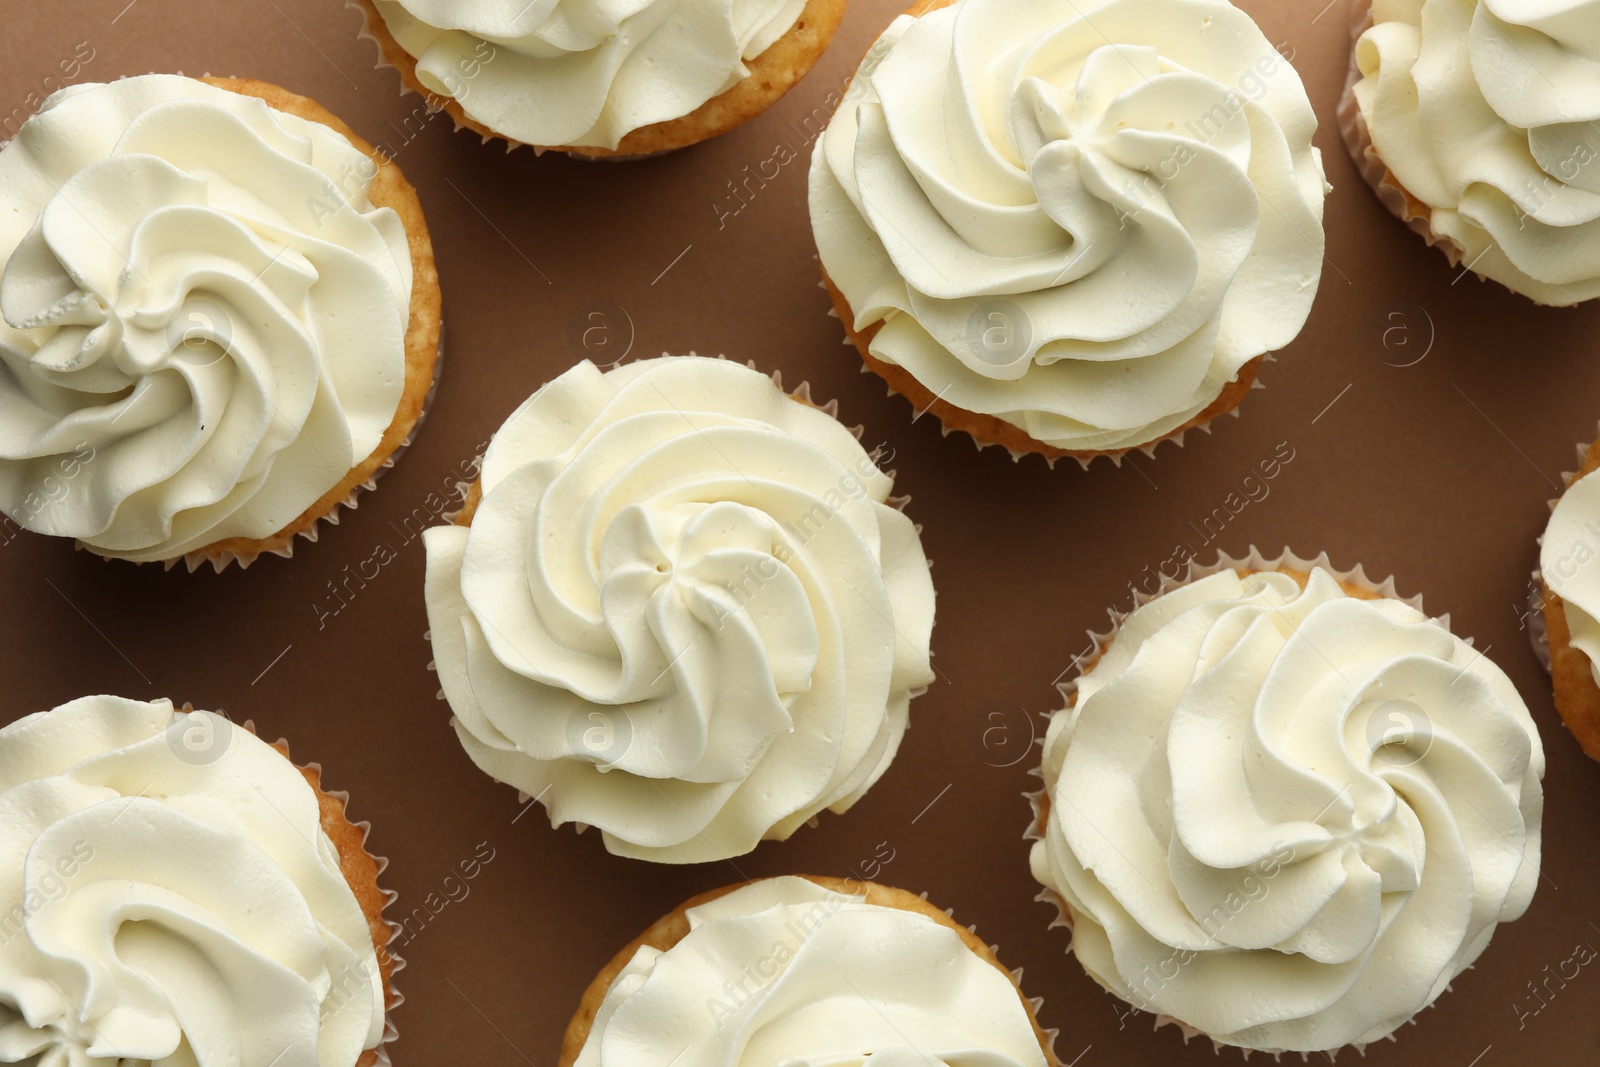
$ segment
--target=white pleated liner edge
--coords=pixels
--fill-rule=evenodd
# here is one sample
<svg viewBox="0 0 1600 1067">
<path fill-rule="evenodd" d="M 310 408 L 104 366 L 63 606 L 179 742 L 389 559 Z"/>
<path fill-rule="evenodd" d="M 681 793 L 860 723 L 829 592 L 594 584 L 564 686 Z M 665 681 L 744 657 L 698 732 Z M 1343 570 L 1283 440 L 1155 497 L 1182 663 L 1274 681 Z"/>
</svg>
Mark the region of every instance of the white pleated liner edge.
<svg viewBox="0 0 1600 1067">
<path fill-rule="evenodd" d="M 1530 643 L 1536 656 L 1548 675 L 1551 670 L 1551 658 L 1547 628 L 1543 613 L 1542 572 L 1537 566 L 1532 570 L 1528 610 L 1526 617 Z M 1584 465 L 1592 442 L 1576 444 L 1576 465 L 1573 470 L 1560 472 L 1563 493 L 1578 480 L 1578 472 Z M 1547 506 L 1552 515 L 1562 496 L 1558 495 L 1547 500 Z M 1543 538 L 1543 532 L 1535 540 L 1535 545 L 1542 550 Z M 1600 440 L 1600 423 L 1597 423 L 1595 440 Z"/>
<path fill-rule="evenodd" d="M 1425 613 L 1421 595 L 1400 597 L 1392 576 L 1378 583 L 1367 576 L 1362 565 L 1344 571 L 1334 567 L 1325 551 L 1307 560 L 1286 547 L 1276 558 L 1267 558 L 1253 543 L 1242 558 L 1220 552 L 1215 563 L 1202 565 L 1191 559 L 1184 573 L 1172 578 L 1161 574 L 1161 586 L 1153 594 L 1134 588 L 1134 604 L 1125 611 L 1108 607 L 1109 628 L 1104 631 L 1089 630 L 1090 651 L 1075 655 L 1069 669 L 1073 676 L 1055 685 L 1065 702 L 1061 710 L 1043 715 L 1047 726 L 1053 716 L 1073 708 L 1080 679 L 1098 661 L 1126 619 L 1141 606 L 1180 587 L 1224 570 L 1243 570 L 1267 572 L 1288 570 L 1305 573 L 1321 568 L 1343 582 L 1386 598 L 1399 600 Z M 1044 840 L 1042 809 L 1044 794 L 1042 767 L 1034 767 L 1027 773 L 1041 782 L 1040 788 L 1023 792 L 1032 816 L 1022 838 L 1029 842 Z M 1051 888 L 1042 887 L 1034 901 L 1052 904 L 1057 910 L 1047 929 L 1066 927 L 1071 934 L 1072 920 L 1066 901 Z M 1154 1029 L 1170 1025 L 1178 1028 L 1186 1045 L 1192 1038 L 1211 1036 L 1174 1017 L 1154 1012 Z M 1211 1039 L 1217 1055 L 1225 1048 L 1239 1051 L 1247 1060 L 1254 1051 L 1280 1060 L 1287 1050 L 1252 1050 Z M 1448 612 L 1433 620 L 1448 630 L 1450 625 Z M 1315 1052 L 1332 1059 L 1340 1049 Z M 1042 749 L 1045 741 L 1043 732 L 1033 742 Z M 1309 1062 L 1312 1052 L 1299 1052 L 1300 1059 Z M 1348 1045 L 1364 1056 L 1365 1045 Z M 1469 647 L 1473 642 L 1471 637 L 1464 638 Z M 1070 939 L 1066 951 L 1073 951 Z M 1385 1039 L 1395 1041 L 1393 1033 Z M 1130 1004 L 1133 1011 L 1142 1010 Z"/>
<path fill-rule="evenodd" d="M 781 369 L 774 369 L 769 375 L 778 389 L 793 399 L 838 420 L 839 403 L 836 397 L 822 404 L 813 399 L 809 381 L 804 380 L 792 390 L 784 390 Z M 454 524 L 464 508 L 467 495 L 473 483 L 457 482 L 457 493 L 462 502 L 462 507 L 441 514 L 441 526 Z M 887 503 L 903 513 L 913 499 L 909 494 L 887 497 Z M 865 424 L 845 427 L 859 441 L 863 439 Z M 526 805 L 536 798 L 518 789 L 518 804 Z M 913 700 L 927 692 L 927 686 L 909 691 Z M 692 349 L 682 357 L 675 357 L 669 352 L 661 353 L 664 358 L 698 357 Z M 814 830 L 820 823 L 819 816 L 815 815 L 805 824 Z M 576 832 L 581 834 L 589 828 L 588 824 L 573 822 Z M 449 703 L 441 687 L 435 694 L 435 700 Z M 879 448 L 868 454 L 875 464 L 883 452 Z M 474 461 L 480 471 L 486 454 L 479 454 Z M 427 669 L 437 674 L 436 660 L 429 659 Z M 884 472 L 893 482 L 897 477 L 896 469 Z M 431 645 L 431 630 L 425 630 L 423 640 Z M 759 370 L 753 359 L 744 363 L 752 370 Z M 922 525 L 914 523 L 913 527 L 920 539 Z M 607 371 L 621 365 L 620 361 L 602 368 Z M 726 361 L 726 355 L 719 354 L 713 358 Z M 931 572 L 934 562 L 930 559 L 928 563 Z M 929 649 L 930 663 L 934 653 Z"/>
<path fill-rule="evenodd" d="M 386 946 L 375 946 L 375 950 L 394 961 L 386 988 L 394 1002 L 385 1005 L 383 1036 L 373 1050 L 376 1056 L 374 1067 L 393 1067 L 388 1046 L 397 1039 L 398 1033 L 393 1014 L 405 1001 L 404 994 L 399 990 L 396 977 L 406 966 L 405 961 Z M 362 834 L 362 849 L 376 864 L 376 877 L 381 877 L 389 864 L 388 858 L 374 855 L 365 845 L 372 829 L 368 820 L 355 821 L 348 818 L 349 795 L 348 791 L 327 789 L 322 779 L 322 768 L 320 762 L 294 763 L 287 739 L 281 738 L 274 744 L 281 747 L 281 753 L 298 768 L 310 769 L 317 775 L 321 792 L 339 801 L 341 815 Z M 379 885 L 379 890 L 384 902 L 379 915 L 390 930 L 389 945 L 393 943 L 403 930 L 399 922 L 383 916 L 398 900 L 398 892 Z M 254 736 L 260 737 L 252 720 L 245 720 L 240 726 Z M 188 712 L 195 709 L 186 703 L 181 710 Z"/>
<path fill-rule="evenodd" d="M 1203 422 L 1173 432 L 1150 442 L 1113 451 L 1098 452 L 1088 455 L 1048 456 L 1036 451 L 1019 451 L 997 442 L 981 440 L 966 430 L 953 428 L 938 419 L 941 436 L 948 437 L 953 433 L 960 433 L 971 441 L 979 452 L 990 447 L 1003 448 L 1016 464 L 1029 457 L 1039 457 L 1053 470 L 1058 461 L 1071 459 L 1086 471 L 1096 460 L 1107 459 L 1117 468 L 1135 451 L 1154 461 L 1158 447 L 1167 443 L 1180 448 L 1184 446 L 1186 435 L 1191 432 L 1212 433 L 1212 424 L 1218 419 L 1226 417 L 1239 418 L 1243 404 L 1242 397 L 1239 404 Z M 1251 384 L 1250 392 L 1267 388 L 1258 374 Z M 1268 352 L 1261 355 L 1263 365 L 1276 361 L 1276 353 Z M 855 343 L 846 332 L 841 342 L 858 353 Z M 888 396 L 901 396 L 892 386 L 883 381 Z M 839 319 L 838 310 L 830 305 L 826 313 L 830 318 Z M 863 360 L 859 370 L 864 374 L 875 374 Z M 819 280 L 818 286 L 826 291 L 827 285 Z M 814 254 L 812 258 L 820 263 L 819 257 Z"/>
<path fill-rule="evenodd" d="M 416 421 L 406 437 L 365 481 L 354 487 L 347 497 L 340 501 L 281 548 L 259 551 L 245 556 L 230 551 L 210 556 L 203 550 L 159 561 L 128 561 L 115 557 L 99 556 L 107 562 L 133 562 L 137 565 L 160 564 L 167 572 L 182 563 L 191 575 L 207 563 L 219 574 L 235 563 L 243 571 L 263 556 L 293 557 L 296 541 L 300 539 L 315 543 L 319 538 L 321 523 L 336 526 L 340 524 L 341 508 L 358 509 L 361 495 L 374 489 L 384 473 L 395 466 L 402 455 L 409 449 L 423 425 L 436 398 L 444 362 L 444 330 L 441 322 L 439 347 L 434 366 L 433 379 Z M 93 548 L 81 542 L 74 542 L 78 550 L 98 555 Z"/>
</svg>

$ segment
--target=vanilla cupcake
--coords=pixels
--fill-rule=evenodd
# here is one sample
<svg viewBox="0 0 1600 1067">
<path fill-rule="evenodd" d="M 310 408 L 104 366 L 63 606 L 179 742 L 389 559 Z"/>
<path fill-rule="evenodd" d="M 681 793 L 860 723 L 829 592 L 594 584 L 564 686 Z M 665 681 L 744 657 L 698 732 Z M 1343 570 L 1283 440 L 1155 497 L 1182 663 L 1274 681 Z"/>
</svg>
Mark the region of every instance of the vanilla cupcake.
<svg viewBox="0 0 1600 1067">
<path fill-rule="evenodd" d="M 1383 203 L 1451 260 L 1542 304 L 1568 306 L 1600 295 L 1600 38 L 1600 0 L 1360 0 L 1350 78 L 1340 115 L 1347 146 Z"/>
<path fill-rule="evenodd" d="M 150 75 L 58 91 L 0 155 L 0 511 L 28 530 L 71 538 L 98 555 L 141 562 L 247 564 L 263 553 L 285 554 L 389 465 L 420 419 L 438 356 L 440 298 L 429 237 L 415 192 L 395 167 L 314 102 L 261 82 Z"/>
<path fill-rule="evenodd" d="M 1289 343 L 1305 323 L 1322 273 L 1324 180 L 1313 111 L 1297 73 L 1244 13 L 1223 0 L 1107 0 L 1088 9 L 1073 0 L 1042 0 L 1021 6 L 1001 0 L 934 1 L 897 18 L 870 51 L 811 157 L 810 213 L 826 283 L 850 339 L 892 390 L 979 442 L 1054 458 L 1120 454 L 1180 435 L 1239 405 L 1266 354 Z"/>
<path fill-rule="evenodd" d="M 1230 561 L 1139 606 L 1097 644 L 1097 656 L 1068 690 L 1068 707 L 1053 717 L 1045 743 L 1031 868 L 1072 929 L 1072 951 L 1092 977 L 1115 996 L 1230 1046 L 1269 1051 L 1328 1051 L 1385 1038 L 1430 1004 L 1483 952 L 1498 924 L 1523 915 L 1539 878 L 1544 755 L 1534 721 L 1505 674 L 1446 627 L 1383 587 L 1287 556 L 1279 561 Z"/>
<path fill-rule="evenodd" d="M 650 0 L 613 7 L 594 0 L 535 0 L 507 5 L 490 0 L 358 0 L 365 16 L 365 33 L 378 43 L 383 61 L 399 71 L 404 87 L 425 97 L 431 110 L 445 109 L 457 124 L 483 136 L 589 157 L 635 158 L 687 146 L 730 130 L 770 107 L 809 71 L 827 47 L 845 11 L 845 0 Z"/>
<path fill-rule="evenodd" d="M 762 839 L 783 840 L 822 811 L 848 810 L 887 769 L 906 729 L 910 699 L 934 680 L 928 655 L 935 597 L 917 528 L 891 502 L 892 479 L 834 417 L 746 366 L 692 355 L 640 361 L 605 372 L 585 361 L 538 390 L 495 434 L 464 512 L 453 525 L 426 530 L 426 599 L 435 663 L 460 741 L 479 768 L 545 804 L 552 822 L 594 825 L 615 854 L 672 863 L 718 860 L 749 853 Z"/>
<path fill-rule="evenodd" d="M 1556 707 L 1571 732 L 1589 756 L 1600 761 L 1600 667 L 1600 574 L 1600 566 L 1594 563 L 1600 555 L 1600 477 L 1593 476 L 1600 467 L 1600 441 L 1586 449 L 1579 469 L 1557 502 L 1541 541 L 1540 573 L 1543 589 L 1542 605 Z"/>
<path fill-rule="evenodd" d="M 672 1062 L 683 1067 L 731 1067 L 779 1064 L 827 1064 L 836 1067 L 1056 1067 L 1051 1033 L 1040 1029 L 1031 1003 L 988 946 L 919 896 L 878 885 L 826 878 L 789 876 L 759 880 L 698 896 L 664 917 L 618 954 L 592 983 L 567 1031 L 558 1067 L 631 1067 Z"/>
<path fill-rule="evenodd" d="M 366 825 L 348 822 L 342 795 L 323 792 L 316 767 L 298 768 L 280 751 L 211 712 L 178 712 L 171 704 L 93 695 L 0 728 L 0 1049 L 0 1061 L 51 1064 L 99 1062 L 222 1065 L 313 1064 L 323 1067 L 386 1065 L 387 1010 L 398 1002 L 390 981 L 398 962 L 385 950 L 391 931 L 380 916 L 388 896 L 375 883 L 381 864 L 364 850 Z"/>
</svg>

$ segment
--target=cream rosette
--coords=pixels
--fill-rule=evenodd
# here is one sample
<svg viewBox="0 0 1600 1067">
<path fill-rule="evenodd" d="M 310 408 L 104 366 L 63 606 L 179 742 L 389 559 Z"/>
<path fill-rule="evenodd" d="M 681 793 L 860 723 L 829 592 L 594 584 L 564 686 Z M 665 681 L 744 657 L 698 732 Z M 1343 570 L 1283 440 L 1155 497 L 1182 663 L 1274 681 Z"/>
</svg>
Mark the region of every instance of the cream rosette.
<svg viewBox="0 0 1600 1067">
<path fill-rule="evenodd" d="M 919 16 L 900 16 L 878 40 L 813 154 L 810 176 L 811 217 L 823 268 L 850 307 L 856 331 L 881 323 L 869 346 L 872 356 L 908 371 L 928 391 L 960 409 L 1003 419 L 1045 445 L 1071 451 L 1111 451 L 1152 443 L 1199 417 L 1249 362 L 1290 342 L 1306 321 L 1322 273 L 1324 180 L 1312 108 L 1297 74 L 1244 12 L 1221 0 L 962 0 Z"/>
<path fill-rule="evenodd" d="M 338 132 L 240 95 L 180 76 L 151 75 L 62 90 L 0 154 L 0 419 L 0 510 L 37 532 L 75 538 L 100 555 L 139 561 L 170 560 L 228 539 L 262 539 L 287 527 L 377 449 L 402 397 L 412 272 L 405 229 L 395 211 L 368 202 L 370 159 Z"/>
<path fill-rule="evenodd" d="M 1076 956 L 1096 982 L 1135 1006 L 1179 1020 L 1226 1044 L 1264 1050 L 1329 1050 L 1384 1038 L 1434 1001 L 1485 949 L 1498 923 L 1518 918 L 1528 907 L 1539 876 L 1544 755 L 1533 719 L 1504 672 L 1441 624 L 1399 599 L 1354 596 L 1328 571 L 1315 567 L 1302 587 L 1291 574 L 1218 571 L 1145 602 L 1121 623 L 1100 658 L 1077 681 L 1075 703 L 1052 719 L 1042 759 L 1048 817 L 1032 852 L 1033 874 L 1066 909 Z"/>
<path fill-rule="evenodd" d="M 436 665 L 461 743 L 480 768 L 545 803 L 553 822 L 595 825 L 614 853 L 668 862 L 695 862 L 744 854 L 764 838 L 783 839 L 822 810 L 847 810 L 888 767 L 906 727 L 910 698 L 932 680 L 929 656 L 934 590 L 915 526 L 888 501 L 892 482 L 837 419 L 783 393 L 770 378 L 738 364 L 692 356 L 642 361 L 604 373 L 585 361 L 538 391 L 498 431 L 483 462 L 481 502 L 469 524 L 427 530 L 427 601 Z"/>
<path fill-rule="evenodd" d="M 1600 28 L 1600 3 L 1595 0 L 1374 0 L 1372 23 L 1356 44 L 1353 96 L 1376 154 L 1397 183 L 1424 208 L 1430 240 L 1446 242 L 1454 260 L 1543 304 L 1563 306 L 1600 296 Z"/>
<path fill-rule="evenodd" d="M 267 744 L 210 712 L 177 713 L 170 704 L 95 695 L 22 719 L 0 730 L 0 1062 L 80 1067 L 106 1063 L 262 1067 L 291 1063 L 351 1067 L 384 1038 L 384 983 L 367 921 L 320 821 L 318 797 L 296 766 Z"/>
</svg>

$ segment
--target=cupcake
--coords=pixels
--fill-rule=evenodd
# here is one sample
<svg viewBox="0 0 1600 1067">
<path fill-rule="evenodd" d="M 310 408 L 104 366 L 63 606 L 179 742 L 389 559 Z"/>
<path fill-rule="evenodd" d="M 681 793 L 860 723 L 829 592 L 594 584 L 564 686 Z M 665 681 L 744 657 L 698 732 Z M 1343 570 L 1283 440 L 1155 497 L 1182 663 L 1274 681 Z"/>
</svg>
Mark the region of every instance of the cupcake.
<svg viewBox="0 0 1600 1067">
<path fill-rule="evenodd" d="M 317 103 L 257 81 L 150 75 L 56 92 L 0 154 L 0 511 L 28 530 L 73 538 L 96 555 L 138 562 L 248 564 L 264 552 L 289 556 L 296 535 L 308 537 L 392 461 L 418 423 L 435 374 L 440 331 L 440 297 L 428 233 L 415 192 L 398 170 Z"/>
<path fill-rule="evenodd" d="M 1138 607 L 1104 638 L 1047 730 L 1031 858 L 1033 873 L 1072 930 L 1071 949 L 1094 981 L 1135 1007 L 1246 1050 L 1327 1052 L 1384 1038 L 1429 1005 L 1484 951 L 1498 923 L 1524 914 L 1539 876 L 1544 757 L 1535 723 L 1504 672 L 1412 602 L 1319 560 L 1264 560 L 1253 554 L 1170 588 Z"/>
<path fill-rule="evenodd" d="M 893 480 L 830 413 L 746 366 L 692 355 L 645 360 L 602 372 L 587 360 L 546 385 L 513 413 L 492 439 L 466 509 L 453 524 L 426 530 L 426 601 L 435 663 L 461 744 L 480 769 L 545 804 L 552 822 L 597 826 L 614 854 L 672 863 L 720 860 L 748 853 L 763 839 L 784 840 L 823 810 L 848 810 L 887 769 L 907 728 L 909 700 L 934 680 L 928 653 L 935 597 L 918 530 L 890 498 Z"/>
<path fill-rule="evenodd" d="M 1351 72 L 1340 110 L 1341 128 L 1353 158 L 1386 207 L 1446 254 L 1452 265 L 1467 268 L 1541 304 L 1565 307 L 1600 295 L 1600 153 L 1600 38 L 1593 30 L 1600 17 L 1600 0 L 1554 0 L 1522 4 L 1496 0 L 1358 0 Z"/>
<path fill-rule="evenodd" d="M 545 0 L 508 4 L 485 0 L 351 0 L 364 11 L 365 33 L 377 42 L 383 62 L 399 71 L 404 87 L 425 97 L 430 111 L 446 110 L 459 128 L 508 141 L 508 149 L 523 144 L 588 157 L 626 158 L 654 154 L 690 145 L 733 129 L 771 106 L 810 70 L 828 45 L 845 11 L 845 0 L 759 0 L 736 4 L 729 0 L 687 5 L 665 0 L 610 6 L 595 0 Z"/>
<path fill-rule="evenodd" d="M 897 18 L 870 51 L 811 157 L 809 208 L 826 286 L 850 340 L 892 390 L 982 445 L 1083 461 L 1150 447 L 1238 407 L 1266 354 L 1291 342 L 1306 321 L 1321 275 L 1325 184 L 1312 109 L 1298 75 L 1247 16 L 1224 0 L 1106 0 L 1088 12 L 1074 0 L 1046 0 L 1021 6 L 1002 0 L 934 1 Z"/>
<path fill-rule="evenodd" d="M 1592 564 L 1600 552 L 1600 477 L 1593 476 L 1600 467 L 1600 440 L 1583 452 L 1581 466 L 1556 504 L 1541 541 L 1540 574 L 1543 588 L 1542 607 L 1556 707 L 1571 732 L 1590 757 L 1600 761 L 1600 647 L 1600 568 Z"/>
<path fill-rule="evenodd" d="M 343 795 L 322 791 L 316 766 L 296 767 L 285 752 L 211 712 L 178 712 L 171 704 L 92 695 L 0 728 L 0 1044 L 0 1062 L 79 1065 L 109 1057 L 120 1063 L 220 1065 L 314 1064 L 325 1067 L 386 1065 L 387 1010 L 399 1002 L 390 981 L 398 963 L 385 949 L 391 931 L 380 915 L 389 897 L 375 882 L 382 865 L 365 851 L 366 824 L 348 822 Z"/>
<path fill-rule="evenodd" d="M 962 1067 L 1056 1067 L 1051 1033 L 1041 1030 L 1030 1002 L 987 945 L 923 899 L 903 890 L 839 879 L 794 876 L 764 879 L 703 894 L 670 912 L 619 953 L 589 987 L 566 1033 L 558 1067 L 613 1067 L 643 1062 L 698 1067 L 744 1063 Z"/>
</svg>

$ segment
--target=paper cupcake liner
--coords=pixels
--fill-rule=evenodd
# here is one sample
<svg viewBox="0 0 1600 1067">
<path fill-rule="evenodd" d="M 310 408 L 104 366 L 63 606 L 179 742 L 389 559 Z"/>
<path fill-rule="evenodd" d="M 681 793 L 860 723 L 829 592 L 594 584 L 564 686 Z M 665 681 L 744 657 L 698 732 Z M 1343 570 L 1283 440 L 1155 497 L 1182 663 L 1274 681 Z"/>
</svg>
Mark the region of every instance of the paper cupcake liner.
<svg viewBox="0 0 1600 1067">
<path fill-rule="evenodd" d="M 768 374 L 778 389 L 794 400 L 824 413 L 837 420 L 839 407 L 837 397 L 820 404 L 814 399 L 809 381 L 804 379 L 792 391 L 784 388 L 781 369 L 775 369 Z M 455 525 L 469 502 L 471 493 L 476 483 L 457 482 L 457 490 L 463 506 L 441 514 L 441 525 Z M 904 513 L 912 498 L 908 493 L 886 497 L 886 504 Z M 864 438 L 865 424 L 845 427 L 859 442 Z M 525 806 L 537 798 L 519 789 L 517 793 L 518 803 Z M 806 826 L 815 830 L 820 824 L 820 811 L 805 822 Z M 876 464 L 883 454 L 883 449 L 879 446 L 866 454 Z M 928 686 L 910 690 L 910 698 L 914 700 L 927 692 Z M 589 824 L 574 821 L 571 825 L 581 834 L 590 828 Z M 442 686 L 436 690 L 435 700 L 449 704 Z M 437 662 L 431 657 L 425 667 L 437 676 Z M 476 465 L 480 471 L 487 451 L 476 456 Z M 423 640 L 431 646 L 431 628 L 423 632 Z M 897 479 L 897 469 L 883 472 L 892 480 Z M 752 370 L 759 370 L 753 359 L 744 363 Z M 922 525 L 914 523 L 914 528 L 920 539 Z M 707 358 L 726 359 L 725 354 Z M 671 357 L 672 353 L 662 352 L 663 357 Z M 697 356 L 692 349 L 686 356 Z M 928 563 L 931 571 L 934 562 L 930 559 Z M 930 663 L 934 653 L 930 648 Z"/>
<path fill-rule="evenodd" d="M 950 426 L 934 414 L 943 438 L 956 433 L 968 438 L 979 452 L 991 447 L 999 448 L 1008 453 L 1015 464 L 1029 457 L 1041 458 L 1052 471 L 1058 461 L 1070 459 L 1087 471 L 1096 460 L 1106 459 L 1119 469 L 1125 459 L 1136 452 L 1154 461 L 1157 447 L 1168 444 L 1180 448 L 1184 447 L 1187 434 L 1194 432 L 1212 433 L 1212 424 L 1224 417 L 1239 418 L 1243 402 L 1242 397 L 1239 403 L 1200 422 L 1184 426 L 1152 441 L 1115 450 L 1081 452 L 1050 446 L 1062 454 L 1057 455 L 1031 450 L 1018 450 L 998 441 L 987 440 L 976 435 L 966 428 Z M 876 376 L 886 389 L 886 395 L 899 396 L 916 405 L 878 375 L 863 361 L 860 367 L 861 373 Z M 842 343 L 859 355 L 859 349 L 849 330 L 845 328 Z M 1258 372 L 1246 394 L 1266 388 Z M 1256 357 L 1263 366 L 1277 361 L 1275 353 L 1269 352 Z M 833 306 L 830 292 L 830 306 L 825 314 L 842 323 L 837 308 Z M 828 283 L 818 280 L 819 287 L 828 292 Z M 819 255 L 814 254 L 813 258 L 821 268 Z"/>
<path fill-rule="evenodd" d="M 389 1045 L 399 1037 L 393 1014 L 406 1000 L 399 988 L 396 977 L 406 966 L 405 961 L 389 949 L 402 931 L 400 924 L 382 915 L 398 901 L 398 893 L 379 884 L 378 888 L 384 901 L 379 916 L 389 929 L 389 941 L 383 946 L 374 946 L 380 963 L 386 958 L 392 965 L 384 985 L 387 998 L 384 1015 L 384 1032 L 377 1046 L 363 1052 L 357 1064 L 365 1067 L 367 1052 L 372 1053 L 371 1067 L 392 1067 Z M 356 821 L 348 818 L 350 795 L 347 791 L 327 789 L 322 783 L 322 768 L 319 762 L 297 763 L 292 759 L 288 739 L 281 738 L 271 745 L 298 769 L 308 770 L 316 775 L 320 792 L 338 801 L 341 816 L 361 833 L 362 850 L 376 865 L 376 877 L 380 878 L 389 865 L 388 859 L 375 854 L 365 846 L 371 832 L 371 823 L 366 820 Z M 240 727 L 254 736 L 260 736 L 252 720 L 245 720 Z M 192 704 L 185 703 L 180 710 L 185 713 L 194 711 Z"/>
<path fill-rule="evenodd" d="M 1542 573 L 1540 567 L 1535 567 L 1531 573 L 1528 607 L 1525 617 L 1531 646 L 1536 657 L 1548 675 L 1552 670 L 1551 653 L 1548 638 L 1548 629 L 1543 612 L 1545 601 Z M 1563 491 L 1570 489 L 1579 476 L 1579 472 L 1585 464 L 1591 443 L 1576 443 L 1576 464 L 1573 470 L 1560 472 Z M 1552 515 L 1560 499 L 1560 495 L 1547 499 L 1547 506 Z M 1543 532 L 1535 540 L 1536 547 L 1543 548 Z M 1597 424 L 1595 440 L 1600 440 L 1600 424 Z"/>
<path fill-rule="evenodd" d="M 1357 39 L 1374 24 L 1370 0 L 1357 0 L 1351 12 L 1351 43 L 1350 62 L 1345 87 L 1336 111 L 1339 127 L 1345 146 L 1362 177 L 1375 193 L 1383 206 L 1432 246 L 1440 250 L 1454 268 L 1460 268 L 1465 257 L 1465 250 L 1451 238 L 1435 233 L 1431 226 L 1431 211 L 1408 193 L 1377 153 L 1364 117 L 1355 98 L 1354 89 L 1362 77 L 1357 63 L 1354 46 Z M 1486 275 L 1473 271 L 1482 280 L 1487 280 Z"/>
<path fill-rule="evenodd" d="M 1160 585 L 1154 593 L 1133 588 L 1133 605 L 1126 610 L 1107 608 L 1109 625 L 1105 631 L 1088 630 L 1088 650 L 1075 655 L 1068 669 L 1073 676 L 1055 685 L 1064 700 L 1064 707 L 1043 716 L 1047 724 L 1057 714 L 1068 712 L 1075 706 L 1080 680 L 1096 665 L 1128 617 L 1140 607 L 1180 587 L 1225 570 L 1263 572 L 1325 570 L 1341 582 L 1382 597 L 1398 600 L 1425 614 L 1421 594 L 1401 597 L 1392 576 L 1376 582 L 1369 577 L 1361 564 L 1349 570 L 1334 567 L 1325 551 L 1307 560 L 1285 547 L 1276 558 L 1268 558 L 1253 543 L 1242 558 L 1220 551 L 1215 563 L 1201 564 L 1191 558 L 1184 573 L 1172 577 L 1160 573 Z M 1247 1060 L 1253 1051 L 1278 1058 L 1290 1050 L 1254 1050 L 1225 1043 L 1175 1017 L 1144 1009 L 1125 1001 L 1132 1010 L 1153 1015 L 1155 1029 L 1170 1025 L 1178 1028 L 1186 1044 L 1196 1036 L 1211 1039 L 1216 1053 L 1229 1049 L 1241 1052 Z M 1030 807 L 1030 820 L 1022 838 L 1029 843 L 1044 840 L 1046 826 L 1045 807 L 1047 796 L 1042 767 L 1036 766 L 1027 773 L 1040 781 L 1040 788 L 1022 793 Z M 1073 920 L 1069 906 L 1058 892 L 1044 885 L 1033 900 L 1053 905 L 1057 913 L 1046 929 L 1064 927 L 1073 932 Z M 1449 613 L 1436 617 L 1437 623 L 1449 630 Z M 1041 730 L 1034 743 L 1042 750 L 1045 736 Z M 1365 1044 L 1348 1045 L 1364 1056 Z M 1317 1051 L 1332 1058 L 1340 1049 Z M 1301 1052 L 1304 1061 L 1314 1053 Z M 1070 938 L 1066 951 L 1073 951 Z M 1471 646 L 1471 637 L 1462 639 Z"/>
<path fill-rule="evenodd" d="M 264 555 L 292 558 L 296 542 L 301 539 L 314 543 L 318 541 L 323 523 L 333 526 L 340 525 L 341 508 L 358 509 L 363 494 L 376 488 L 378 480 L 394 466 L 415 440 L 436 398 L 444 362 L 444 332 L 441 324 L 438 354 L 435 360 L 432 381 L 417 419 L 407 436 L 382 462 L 365 481 L 354 487 L 349 494 L 281 547 L 250 552 L 224 551 L 213 553 L 201 550 L 159 561 L 128 561 L 115 557 L 99 555 L 106 562 L 133 562 L 138 565 L 157 564 L 170 571 L 182 563 L 191 575 L 208 562 L 218 575 L 235 563 L 243 571 Z M 98 555 L 93 548 L 81 542 L 74 542 L 78 550 Z"/>
</svg>

